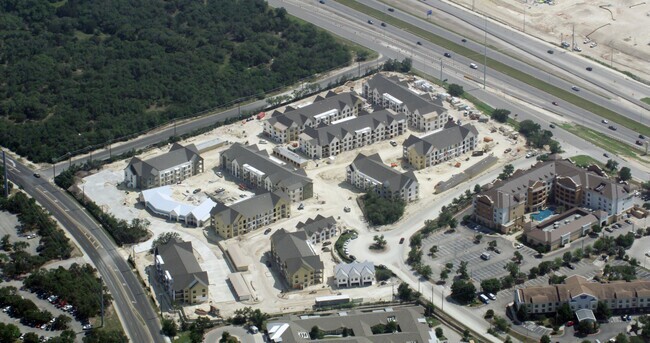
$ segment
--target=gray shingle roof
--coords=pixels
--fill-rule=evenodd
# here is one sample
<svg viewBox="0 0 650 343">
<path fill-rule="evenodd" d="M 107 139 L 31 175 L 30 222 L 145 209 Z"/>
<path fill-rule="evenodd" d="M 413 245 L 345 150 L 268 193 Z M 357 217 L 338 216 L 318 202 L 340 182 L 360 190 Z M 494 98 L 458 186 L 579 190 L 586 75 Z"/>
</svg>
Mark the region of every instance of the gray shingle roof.
<svg viewBox="0 0 650 343">
<path fill-rule="evenodd" d="M 286 269 L 289 274 L 292 274 L 304 265 L 315 270 L 322 270 L 324 266 L 318 255 L 314 251 L 306 240 L 307 238 L 305 232 L 301 230 L 291 233 L 283 229 L 280 229 L 270 236 L 274 252 L 283 263 L 286 264 Z"/>
<path fill-rule="evenodd" d="M 435 150 L 443 150 L 450 146 L 461 143 L 463 141 L 470 135 L 478 136 L 478 132 L 474 126 L 470 124 L 466 124 L 462 126 L 452 123 L 448 123 L 442 130 L 422 137 L 410 136 L 404 141 L 403 146 L 410 150 L 413 149 L 420 155 L 426 155 Z"/>
<path fill-rule="evenodd" d="M 269 192 L 252 197 L 230 205 L 230 207 L 220 202 L 210 211 L 211 216 L 220 216 L 225 224 L 232 224 L 240 213 L 244 218 L 253 217 L 265 213 L 270 209 L 274 208 L 281 198 L 286 198 L 284 194 L 280 192 Z"/>
<path fill-rule="evenodd" d="M 301 135 L 301 137 L 315 145 L 323 146 L 328 145 L 332 142 L 335 137 L 341 140 L 348 135 L 354 135 L 354 132 L 365 128 L 369 128 L 374 131 L 382 124 L 389 127 L 394 121 L 402 121 L 406 122 L 407 116 L 402 113 L 396 113 L 390 110 L 380 110 L 371 113 L 361 114 L 356 118 L 347 120 L 339 123 L 327 125 L 322 125 L 316 128 L 307 127 Z"/>
<path fill-rule="evenodd" d="M 304 230 L 308 238 L 315 233 L 321 232 L 323 230 L 336 225 L 336 221 L 333 216 L 325 217 L 319 214 L 315 218 L 311 218 L 307 219 L 304 223 L 299 221 L 295 228 Z"/>
<path fill-rule="evenodd" d="M 401 173 L 390 167 L 385 165 L 378 153 L 368 156 L 367 156 L 360 152 L 349 167 L 362 173 L 382 183 L 383 186 L 392 192 L 399 191 L 405 187 L 411 186 L 410 184 L 418 182 L 415 174 L 411 171 Z"/>
<path fill-rule="evenodd" d="M 195 158 L 200 158 L 199 152 L 194 144 L 183 146 L 177 143 L 174 143 L 168 153 L 145 160 L 142 160 L 136 157 L 132 158 L 127 167 L 137 176 L 156 175 L 158 171 L 162 171 L 187 162 Z"/>
<path fill-rule="evenodd" d="M 258 149 L 256 145 L 245 146 L 239 143 L 234 143 L 226 151 L 222 152 L 221 156 L 226 157 L 229 161 L 237 163 L 240 167 L 247 164 L 256 169 L 263 172 L 270 179 L 273 184 L 283 188 L 292 189 L 303 187 L 308 184 L 312 183 L 312 180 L 308 178 L 305 171 L 301 169 L 295 169 L 291 166 L 287 164 L 281 165 L 271 160 L 267 150 Z"/>
<path fill-rule="evenodd" d="M 186 288 L 196 281 L 200 282 L 207 286 L 209 283 L 207 272 L 203 271 L 197 261 L 193 253 L 192 243 L 183 241 L 171 240 L 167 244 L 157 247 L 157 254 L 161 257 L 164 262 L 165 270 L 167 270 L 174 280 L 173 289 L 178 291 Z"/>
<path fill-rule="evenodd" d="M 329 92 L 323 97 L 318 95 L 312 104 L 299 108 L 294 108 L 288 105 L 284 113 L 275 111 L 269 119 L 269 123 L 273 126 L 277 123 L 280 123 L 285 126 L 288 127 L 295 123 L 298 127 L 304 125 L 307 120 L 313 118 L 317 115 L 328 111 L 334 109 L 341 111 L 346 106 L 352 107 L 356 104 L 361 102 L 361 99 L 354 93 L 347 92 L 339 94 L 333 92 Z"/>
<path fill-rule="evenodd" d="M 405 85 L 401 83 L 397 77 L 388 77 L 380 73 L 377 73 L 365 83 L 371 92 L 375 90 L 380 94 L 387 93 L 403 102 L 406 107 L 412 112 L 418 111 L 422 115 L 433 112 L 440 114 L 447 112 L 447 111 L 443 106 L 441 101 L 437 99 L 434 104 L 427 96 L 426 98 L 418 95 L 409 90 Z"/>
</svg>

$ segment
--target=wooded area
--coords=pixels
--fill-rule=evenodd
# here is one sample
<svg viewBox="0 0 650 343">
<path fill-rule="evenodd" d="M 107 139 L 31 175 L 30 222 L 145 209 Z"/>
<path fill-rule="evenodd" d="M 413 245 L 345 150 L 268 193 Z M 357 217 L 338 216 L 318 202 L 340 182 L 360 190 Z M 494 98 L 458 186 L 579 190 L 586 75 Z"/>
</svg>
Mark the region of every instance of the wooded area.
<svg viewBox="0 0 650 343">
<path fill-rule="evenodd" d="M 0 143 L 35 162 L 49 162 L 68 153 L 149 129 L 174 118 L 181 118 L 249 96 L 261 96 L 267 91 L 291 84 L 302 78 L 348 63 L 351 58 L 348 49 L 312 25 L 300 23 L 289 18 L 285 9 L 270 9 L 264 0 L 212 1 L 177 0 L 159 1 L 135 0 L 62 0 L 0 0 L 0 32 L 2 44 L 0 51 L 0 78 Z"/>
</svg>

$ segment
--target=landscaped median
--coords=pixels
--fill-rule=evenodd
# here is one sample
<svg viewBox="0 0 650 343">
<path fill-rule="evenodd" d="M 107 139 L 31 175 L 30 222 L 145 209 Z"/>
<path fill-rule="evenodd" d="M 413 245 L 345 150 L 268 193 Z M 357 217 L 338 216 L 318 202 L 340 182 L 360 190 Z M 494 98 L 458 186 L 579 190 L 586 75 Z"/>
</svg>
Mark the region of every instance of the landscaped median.
<svg viewBox="0 0 650 343">
<path fill-rule="evenodd" d="M 622 157 L 631 158 L 643 163 L 650 163 L 650 160 L 646 157 L 642 156 L 642 151 L 615 139 L 602 134 L 602 133 L 578 124 L 572 124 L 564 123 L 559 125 L 560 127 L 577 136 L 603 149 Z"/>
<path fill-rule="evenodd" d="M 491 68 L 502 73 L 565 101 L 625 127 L 650 137 L 650 127 L 643 125 L 632 119 L 621 115 L 613 111 L 591 102 L 571 92 L 555 86 L 536 78 L 491 58 L 487 58 L 487 67 Z M 440 37 L 413 24 L 405 22 L 380 11 L 362 4 L 354 0 L 336 0 L 337 2 L 382 21 L 421 37 L 427 41 L 473 60 L 479 63 L 484 63 L 483 55 L 469 49 L 464 46 Z"/>
</svg>

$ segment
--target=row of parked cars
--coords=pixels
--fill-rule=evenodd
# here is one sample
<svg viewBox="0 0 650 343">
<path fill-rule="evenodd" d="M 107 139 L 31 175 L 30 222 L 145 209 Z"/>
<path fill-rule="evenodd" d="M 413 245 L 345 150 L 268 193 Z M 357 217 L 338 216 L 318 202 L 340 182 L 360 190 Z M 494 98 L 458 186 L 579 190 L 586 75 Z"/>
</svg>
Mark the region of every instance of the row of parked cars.
<svg viewBox="0 0 650 343">
<path fill-rule="evenodd" d="M 80 320 L 82 324 L 82 329 L 87 330 L 91 329 L 92 325 L 88 321 L 84 319 L 77 318 L 77 312 L 73 305 L 67 303 L 67 301 L 61 298 L 56 295 L 50 295 L 45 292 L 37 292 L 37 296 L 41 299 L 45 299 L 59 309 L 68 313 L 74 317 Z"/>
</svg>

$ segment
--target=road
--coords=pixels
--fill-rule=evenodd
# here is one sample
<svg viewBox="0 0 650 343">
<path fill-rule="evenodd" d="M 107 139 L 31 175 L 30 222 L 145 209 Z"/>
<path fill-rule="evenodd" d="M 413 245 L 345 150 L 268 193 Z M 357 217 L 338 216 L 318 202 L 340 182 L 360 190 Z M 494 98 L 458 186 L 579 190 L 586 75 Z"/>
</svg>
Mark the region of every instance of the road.
<svg viewBox="0 0 650 343">
<path fill-rule="evenodd" d="M 15 160 L 8 163 L 8 170 L 9 180 L 21 187 L 56 218 L 62 225 L 76 240 L 84 252 L 95 265 L 114 300 L 114 304 L 127 335 L 132 342 L 164 342 L 157 313 L 152 306 L 145 291 L 134 273 L 123 257 L 118 252 L 114 243 L 103 230 L 80 205 L 65 192 L 42 178 L 34 178 L 32 170 Z"/>
<path fill-rule="evenodd" d="M 228 110 L 178 122 L 167 127 L 149 132 L 144 133 L 136 138 L 120 143 L 114 144 L 103 149 L 99 149 L 88 154 L 81 155 L 71 159 L 59 161 L 54 169 L 50 166 L 40 170 L 42 175 L 50 178 L 68 168 L 70 164 L 82 164 L 90 159 L 95 160 L 104 160 L 109 158 L 113 155 L 118 155 L 133 150 L 137 150 L 145 148 L 167 140 L 171 137 L 183 135 L 214 124 L 225 121 L 226 119 L 239 117 L 240 113 L 257 111 L 269 107 L 265 99 L 242 105 Z M 357 64 L 336 71 L 325 76 L 314 82 L 320 85 L 322 89 L 326 88 L 328 84 L 332 83 L 344 76 L 351 77 L 357 77 L 359 73 L 364 74 L 367 70 L 375 67 L 382 63 L 385 58 L 380 56 L 378 59 Z M 296 89 L 300 88 L 299 84 Z"/>
<path fill-rule="evenodd" d="M 411 57 L 415 68 L 435 77 L 441 75 L 450 82 L 461 84 L 472 94 L 491 104 L 478 89 L 482 87 L 483 77 L 483 66 L 479 66 L 479 70 L 470 69 L 469 64 L 476 61 L 462 56 L 442 57 L 445 50 L 427 42 L 420 37 L 389 25 L 382 27 L 378 23 L 368 24 L 368 16 L 333 1 L 327 1 L 323 4 L 293 0 L 268 0 L 270 5 L 276 7 L 285 7 L 289 13 L 343 37 L 379 52 L 386 57 L 400 59 Z M 526 84 L 489 68 L 486 72 L 487 87 L 494 89 L 499 93 L 515 96 L 546 110 L 560 114 L 571 121 L 590 127 L 602 133 L 631 144 L 637 139 L 638 133 L 626 128 L 621 127 L 616 131 L 608 130 L 606 125 L 601 124 L 601 118 L 577 106 L 559 101 L 554 97 Z M 512 58 L 500 52 L 488 49 L 488 57 L 499 60 L 538 78 L 569 90 L 572 84 Z M 575 93 L 588 100 L 638 120 L 641 111 L 632 111 L 628 108 L 592 92 L 587 89 Z M 461 36 L 447 32 L 425 21 L 403 13 L 404 19 L 422 28 L 444 37 L 449 36 L 450 40 L 461 41 Z M 468 42 L 479 55 L 483 55 L 483 47 L 479 44 Z M 550 104 L 554 101 L 558 102 L 558 107 Z M 421 46 L 415 43 L 419 41 L 423 42 Z M 443 66 L 441 74 L 440 68 L 441 62 Z M 488 24 L 488 32 L 492 28 Z"/>
<path fill-rule="evenodd" d="M 494 108 L 502 108 L 510 110 L 514 114 L 518 114 L 518 120 L 532 119 L 546 129 L 552 121 L 556 121 L 559 115 L 563 121 L 578 123 L 627 142 L 634 141 L 638 134 L 629 129 L 621 128 L 617 131 L 608 130 L 601 122 L 601 118 L 580 108 L 569 104 L 551 105 L 552 98 L 529 86 L 502 74 L 488 70 L 487 84 L 489 89 L 482 89 L 481 84 L 482 72 L 469 69 L 470 60 L 464 59 L 460 62 L 455 58 L 451 60 L 443 59 L 443 77 L 454 83 L 463 85 L 466 91 Z M 312 2 L 307 3 L 295 0 L 268 0 L 269 4 L 274 7 L 283 7 L 291 14 L 350 40 L 374 50 L 389 58 L 401 59 L 412 56 L 414 68 L 439 78 L 441 54 L 445 51 L 426 42 L 421 47 L 415 44 L 420 38 L 402 30 L 390 26 L 382 27 L 376 23 L 372 26 L 367 23 L 368 17 L 333 1 L 327 1 L 323 4 Z M 576 147 L 575 152 L 581 154 L 580 149 L 585 149 L 587 154 L 603 162 L 607 160 L 604 156 L 605 151 L 594 146 L 561 129 L 552 129 L 556 138 L 562 142 L 567 142 Z M 642 179 L 648 174 L 647 167 L 633 161 L 628 161 L 616 156 L 612 156 L 620 165 L 630 167 L 633 175 Z M 422 22 L 421 28 L 437 27 L 413 17 L 414 21 Z M 523 105 L 515 99 L 523 100 L 527 105 Z"/>
<path fill-rule="evenodd" d="M 475 184 L 485 184 L 494 180 L 502 169 L 495 169 L 439 195 L 433 205 L 414 213 L 398 223 L 399 229 L 382 232 L 389 248 L 379 253 L 368 248 L 372 243 L 376 232 L 369 230 L 360 230 L 358 239 L 352 240 L 348 248 L 357 259 L 361 261 L 367 260 L 379 264 L 387 265 L 399 278 L 410 285 L 413 289 L 418 290 L 427 298 L 433 297 L 434 305 L 465 325 L 480 333 L 486 333 L 489 325 L 483 318 L 481 313 L 466 310 L 462 307 L 446 301 L 442 305 L 442 297 L 450 295 L 450 290 L 426 281 L 422 283 L 419 278 L 405 262 L 409 248 L 409 237 L 423 227 L 425 220 L 432 219 L 438 215 L 442 207 L 450 202 L 442 199 L 452 199 L 464 194 L 465 190 Z M 512 162 L 515 169 L 526 169 L 535 162 L 531 159 L 521 158 Z M 485 336 L 493 342 L 501 342 L 497 338 L 490 336 Z M 402 237 L 406 239 L 403 244 L 397 244 Z"/>
</svg>

